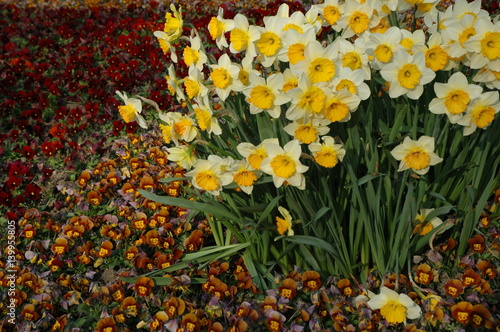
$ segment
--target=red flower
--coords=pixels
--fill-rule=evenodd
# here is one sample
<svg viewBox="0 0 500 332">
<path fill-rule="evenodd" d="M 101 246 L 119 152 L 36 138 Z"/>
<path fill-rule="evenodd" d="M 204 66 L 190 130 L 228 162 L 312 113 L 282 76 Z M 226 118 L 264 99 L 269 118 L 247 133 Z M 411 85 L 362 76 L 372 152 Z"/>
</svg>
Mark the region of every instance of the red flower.
<svg viewBox="0 0 500 332">
<path fill-rule="evenodd" d="M 40 196 L 41 189 L 38 185 L 29 183 L 26 187 L 24 194 L 26 197 L 32 200 L 39 200 Z"/>
<path fill-rule="evenodd" d="M 22 153 L 24 157 L 30 160 L 33 159 L 34 155 L 35 155 L 35 151 L 30 147 L 32 146 L 27 145 L 22 148 Z"/>
</svg>

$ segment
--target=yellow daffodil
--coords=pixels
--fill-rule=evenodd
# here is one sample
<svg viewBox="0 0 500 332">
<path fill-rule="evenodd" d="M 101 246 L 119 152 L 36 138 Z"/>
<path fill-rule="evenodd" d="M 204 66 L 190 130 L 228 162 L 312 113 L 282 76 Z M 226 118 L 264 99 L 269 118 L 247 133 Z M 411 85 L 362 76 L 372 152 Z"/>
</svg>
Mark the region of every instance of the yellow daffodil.
<svg viewBox="0 0 500 332">
<path fill-rule="evenodd" d="M 408 98 L 416 100 L 423 94 L 423 85 L 424 85 L 432 81 L 436 76 L 435 72 L 425 66 L 424 54 L 418 53 L 413 56 L 404 51 L 399 51 L 394 58 L 394 62 L 386 65 L 382 68 L 380 72 L 383 78 L 390 83 L 389 96 L 392 98 L 396 98 L 402 95 L 406 94 Z"/>
<path fill-rule="evenodd" d="M 294 232 L 292 228 L 292 219 L 291 215 L 288 210 L 281 206 L 280 207 L 279 205 L 278 210 L 281 214 L 283 218 L 277 216 L 276 219 L 277 229 L 278 227 L 278 232 L 280 235 L 284 235 L 286 231 L 288 237 L 289 236 L 293 236 Z"/>
<path fill-rule="evenodd" d="M 429 68 L 436 72 L 436 71 L 441 70 L 445 71 L 453 68 L 453 64 L 450 60 L 450 56 L 445 49 L 443 44 L 441 34 L 437 32 L 432 34 L 427 43 L 428 47 L 425 51 L 425 65 Z"/>
<path fill-rule="evenodd" d="M 182 34 L 183 28 L 183 21 L 181 7 L 178 11 L 172 3 L 170 6 L 170 8 L 173 13 L 168 12 L 165 17 L 165 21 L 163 33 L 164 32 L 167 38 L 164 38 L 170 42 L 173 42 L 179 38 Z"/>
<path fill-rule="evenodd" d="M 207 57 L 205 53 L 201 49 L 201 41 L 200 37 L 196 36 L 194 37 L 190 37 L 190 46 L 185 47 L 183 53 L 184 61 L 188 67 L 194 65 L 198 70 L 202 71 L 207 61 Z"/>
<path fill-rule="evenodd" d="M 181 141 L 189 142 L 193 141 L 199 134 L 195 121 L 190 117 L 177 112 L 169 112 L 167 113 L 159 113 L 159 118 L 167 124 L 160 128 L 163 130 L 170 130 L 170 137 L 168 132 L 164 132 L 164 136 L 168 137 L 172 140 L 178 145 L 178 141 L 183 140 Z"/>
<path fill-rule="evenodd" d="M 257 114 L 263 111 L 268 112 L 271 117 L 278 118 L 281 113 L 281 106 L 289 101 L 290 97 L 284 94 L 281 90 L 283 83 L 283 75 L 280 73 L 276 73 L 270 75 L 266 78 L 253 74 L 250 75 L 250 86 L 243 91 L 247 98 L 247 100 L 250 106 L 250 114 Z"/>
<path fill-rule="evenodd" d="M 391 324 L 397 324 L 405 322 L 408 319 L 415 319 L 421 317 L 421 309 L 407 294 L 400 294 L 389 288 L 385 287 L 381 287 L 379 294 L 372 297 L 370 299 L 367 303 L 372 310 L 380 309 L 381 316 Z"/>
<path fill-rule="evenodd" d="M 254 168 L 245 160 L 236 161 L 229 169 L 229 170 L 233 175 L 234 182 L 237 184 L 242 191 L 250 195 L 253 190 L 255 181 L 261 176 L 262 172 Z"/>
<path fill-rule="evenodd" d="M 477 99 L 472 100 L 466 111 L 465 115 L 457 123 L 465 127 L 463 132 L 464 136 L 470 135 L 478 128 L 484 129 L 492 123 L 496 115 L 500 110 L 499 91 L 490 91 L 482 93 Z"/>
<path fill-rule="evenodd" d="M 358 96 L 362 100 L 367 100 L 371 94 L 370 89 L 364 81 L 364 71 L 361 69 L 352 70 L 351 68 L 347 67 L 343 67 L 339 72 L 338 76 L 332 81 L 330 85 L 334 91 L 346 90 L 353 94 Z"/>
<path fill-rule="evenodd" d="M 434 90 L 437 97 L 431 100 L 429 105 L 429 109 L 432 113 L 439 114 L 446 114 L 448 117 L 451 123 L 457 123 L 463 116 L 471 100 L 478 98 L 482 94 L 482 89 L 480 86 L 473 84 L 468 84 L 468 80 L 464 74 L 460 72 L 456 72 L 449 79 L 447 83 L 434 83 Z"/>
<path fill-rule="evenodd" d="M 301 73 L 305 73 L 312 84 L 323 82 L 329 82 L 334 78 L 337 71 L 338 52 L 335 48 L 335 44 L 331 44 L 325 48 L 318 41 L 314 40 L 307 44 L 304 54 L 305 59 L 302 60 L 291 66 L 292 71 L 297 74 Z"/>
<path fill-rule="evenodd" d="M 323 143 L 316 142 L 309 144 L 308 148 L 312 153 L 315 160 L 318 164 L 326 168 L 331 168 L 336 166 L 340 160 L 341 162 L 347 152 L 342 148 L 344 146 L 341 144 L 335 144 L 334 138 L 327 136 L 323 136 L 322 139 Z"/>
<path fill-rule="evenodd" d="M 289 184 L 297 187 L 300 189 L 305 189 L 305 178 L 303 173 L 307 171 L 308 167 L 302 164 L 299 159 L 301 155 L 301 147 L 298 140 L 292 140 L 283 147 L 270 143 L 265 146 L 267 151 L 268 156 L 262 161 L 261 166 L 262 171 L 270 175 L 272 175 L 274 184 L 277 188 L 281 187 L 285 181 Z"/>
<path fill-rule="evenodd" d="M 202 98 L 208 95 L 208 89 L 204 83 L 205 80 L 204 75 L 198 68 L 194 66 L 190 66 L 188 76 L 184 78 L 184 87 L 187 95 L 190 99 L 197 98 Z"/>
<path fill-rule="evenodd" d="M 393 149 L 391 153 L 395 159 L 401 161 L 399 166 L 398 171 L 402 171 L 410 169 L 421 175 L 426 174 L 429 170 L 430 166 L 440 163 L 443 159 L 438 156 L 434 152 L 434 138 L 427 136 L 421 136 L 417 142 L 406 136 L 403 143 Z"/>
<path fill-rule="evenodd" d="M 209 134 L 220 135 L 222 134 L 222 130 L 220 126 L 219 119 L 215 116 L 214 116 L 208 96 L 204 96 L 206 97 L 201 100 L 197 100 L 198 104 L 193 105 L 194 110 L 198 125 L 201 130 L 205 131 Z"/>
<path fill-rule="evenodd" d="M 265 21 L 265 27 L 260 29 L 261 33 L 259 39 L 257 39 L 255 43 L 259 56 L 261 64 L 265 67 L 271 67 L 275 62 L 280 51 L 284 44 L 283 41 L 284 32 L 283 31 L 284 24 L 283 20 L 276 17 L 268 17 Z"/>
<path fill-rule="evenodd" d="M 233 181 L 233 177 L 231 173 L 224 170 L 227 166 L 227 161 L 215 155 L 210 155 L 206 160 L 198 159 L 195 163 L 192 170 L 186 173 L 186 176 L 192 177 L 192 183 L 194 187 L 208 192 L 216 196 L 220 194 L 222 187 L 229 184 Z"/>
<path fill-rule="evenodd" d="M 301 118 L 308 117 L 314 114 L 318 114 L 322 112 L 325 105 L 326 95 L 324 90 L 310 81 L 306 74 L 301 74 L 303 75 L 299 78 L 298 87 L 292 89 L 287 92 L 287 95 L 291 97 L 291 103 L 286 112 L 287 119 L 294 120 Z"/>
<path fill-rule="evenodd" d="M 344 30 L 342 34 L 342 38 L 349 38 L 355 35 L 361 35 L 365 32 L 370 30 L 368 29 L 375 26 L 379 23 L 379 17 L 374 14 L 374 10 L 366 3 L 361 3 L 357 1 L 346 1 L 343 13 L 337 24 L 342 27 Z"/>
<path fill-rule="evenodd" d="M 136 121 L 142 128 L 147 128 L 147 124 L 141 114 L 142 112 L 142 103 L 140 99 L 134 98 L 129 98 L 125 92 L 116 91 L 117 95 L 122 99 L 125 105 L 118 107 L 119 112 L 123 119 L 127 123 Z"/>
<path fill-rule="evenodd" d="M 244 142 L 240 143 L 237 147 L 238 152 L 243 156 L 254 169 L 260 170 L 262 161 L 268 156 L 266 145 L 271 144 L 279 145 L 279 142 L 277 138 L 269 138 L 271 139 L 266 139 L 256 146 L 250 143 Z"/>
<path fill-rule="evenodd" d="M 177 79 L 175 67 L 172 63 L 168 68 L 168 76 L 167 74 L 166 79 L 168 86 L 168 90 L 176 97 L 177 101 L 181 102 L 181 101 L 186 99 L 184 92 L 181 86 L 183 82 L 183 80 L 178 78 Z"/>
<path fill-rule="evenodd" d="M 342 2 L 339 3 L 339 0 L 326 0 L 321 4 L 314 5 L 318 10 L 322 18 L 323 25 L 328 25 L 332 27 L 335 31 L 339 32 L 342 28 L 337 24 L 342 15 L 345 4 Z"/>
<path fill-rule="evenodd" d="M 346 89 L 342 89 L 337 91 L 331 91 L 327 92 L 324 110 L 322 114 L 323 114 L 325 118 L 332 122 L 345 122 L 350 120 L 352 112 L 356 111 L 361 101 L 361 99 L 356 95 L 351 93 Z"/>
<path fill-rule="evenodd" d="M 374 69 L 379 69 L 383 67 L 387 64 L 393 61 L 394 57 L 398 50 L 402 49 L 401 41 L 403 36 L 401 30 L 396 27 L 391 27 L 384 33 L 374 33 L 369 36 L 369 40 L 366 42 L 366 53 L 373 57 L 371 63 Z"/>
</svg>

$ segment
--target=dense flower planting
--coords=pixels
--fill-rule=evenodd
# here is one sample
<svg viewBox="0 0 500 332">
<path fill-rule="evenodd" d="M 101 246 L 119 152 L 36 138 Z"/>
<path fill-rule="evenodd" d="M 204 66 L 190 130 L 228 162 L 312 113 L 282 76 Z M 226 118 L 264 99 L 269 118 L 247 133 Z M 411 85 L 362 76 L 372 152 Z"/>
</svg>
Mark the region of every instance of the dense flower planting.
<svg viewBox="0 0 500 332">
<path fill-rule="evenodd" d="M 500 323 L 498 304 L 500 251 L 499 220 L 500 189 L 491 193 L 473 236 L 467 242 L 467 251 L 456 266 L 456 240 L 444 236 L 430 240 L 431 249 L 415 257 L 408 271 L 383 275 L 371 270 L 365 282 L 356 277 L 328 276 L 313 270 L 273 271 L 276 288 L 265 290 L 257 287 L 247 266 L 237 254 L 242 245 L 235 242 L 228 245 L 232 257 L 221 259 L 221 252 L 216 250 L 200 255 L 201 249 L 214 244 L 212 222 L 194 211 L 145 199 L 138 191 L 145 190 L 174 198 L 187 196 L 197 189 L 186 178 L 187 170 L 170 158 L 160 125 L 146 131 L 139 128 L 140 121 L 126 123 L 127 103 L 114 93 L 118 90 L 154 100 L 160 109 L 168 109 L 176 104 L 165 77 L 172 59 L 162 52 L 153 31 L 163 31 L 167 6 L 154 1 L 141 4 L 131 1 L 118 5 L 111 1 L 85 1 L 28 3 L 23 5 L 0 4 L 2 52 L 0 59 L 0 159 L 3 169 L 0 175 L 1 254 L 0 259 L 1 318 L 0 330 L 27 331 L 254 331 L 367 331 L 384 330 L 425 331 L 496 330 Z M 262 5 L 247 2 L 244 8 L 225 5 L 225 17 L 233 17 L 239 12 L 261 24 L 263 17 L 275 14 L 281 2 Z M 208 3 L 202 12 L 196 12 L 186 4 L 183 19 L 208 36 L 211 17 L 218 15 Z M 286 209 L 279 209 L 277 233 L 290 235 L 292 218 Z M 421 219 L 414 232 L 424 235 L 433 223 L 424 223 L 426 211 L 422 211 Z M 178 76 L 186 76 L 184 58 L 179 59 Z M 306 10 L 299 2 L 292 2 L 289 10 Z M 152 105 L 143 105 L 146 111 L 155 111 Z M 210 53 L 219 56 L 217 46 Z"/>
</svg>

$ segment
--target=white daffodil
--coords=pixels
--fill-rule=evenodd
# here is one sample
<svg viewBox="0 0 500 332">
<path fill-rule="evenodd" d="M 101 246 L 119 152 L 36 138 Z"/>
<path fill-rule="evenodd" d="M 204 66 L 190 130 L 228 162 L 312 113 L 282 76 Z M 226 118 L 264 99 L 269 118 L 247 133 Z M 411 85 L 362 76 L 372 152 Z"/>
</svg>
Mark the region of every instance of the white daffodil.
<svg viewBox="0 0 500 332">
<path fill-rule="evenodd" d="M 491 70 L 487 68 L 484 68 L 479 70 L 473 78 L 474 83 L 475 82 L 484 83 L 488 89 L 495 90 L 500 90 L 500 72 L 496 72 Z"/>
<path fill-rule="evenodd" d="M 371 69 L 369 65 L 368 55 L 366 51 L 365 41 L 361 38 L 357 39 L 352 43 L 343 38 L 338 37 L 335 41 L 339 54 L 339 59 L 341 60 L 343 67 L 347 67 L 354 71 L 359 69 L 363 71 L 363 80 L 370 80 L 371 76 Z"/>
<path fill-rule="evenodd" d="M 298 62 L 290 67 L 295 74 L 298 75 L 304 72 L 312 83 L 328 82 L 332 80 L 335 76 L 339 67 L 337 63 L 338 59 L 338 51 L 336 48 L 336 44 L 331 44 L 324 49 L 320 42 L 313 40 L 307 44 L 304 54 L 305 59 Z"/>
<path fill-rule="evenodd" d="M 245 15 L 240 14 L 236 14 L 233 20 L 234 22 L 234 27 L 230 33 L 230 43 L 229 48 L 232 53 L 238 53 L 246 51 L 245 57 L 249 57 L 254 58 L 257 54 L 255 46 L 255 41 L 260 38 L 260 33 L 259 29 L 255 26 L 249 24 L 248 20 Z"/>
<path fill-rule="evenodd" d="M 351 93 L 346 89 L 342 89 L 338 91 L 331 91 L 327 92 L 324 110 L 322 114 L 323 114 L 325 118 L 332 122 L 345 122 L 350 120 L 352 112 L 356 111 L 361 101 L 361 99 L 356 95 Z"/>
<path fill-rule="evenodd" d="M 390 82 L 389 95 L 392 98 L 396 98 L 404 94 L 408 95 L 408 98 L 416 100 L 423 94 L 423 85 L 424 85 L 432 81 L 436 76 L 435 72 L 425 66 L 424 54 L 418 53 L 413 56 L 404 51 L 399 51 L 394 58 L 394 62 L 386 65 L 382 68 L 380 72 L 382 76 L 386 81 Z"/>
<path fill-rule="evenodd" d="M 370 89 L 366 83 L 364 83 L 364 73 L 362 69 L 358 69 L 354 70 L 348 67 L 342 67 L 337 77 L 333 80 L 329 86 L 331 86 L 333 91 L 338 91 L 344 89 L 348 91 L 353 94 L 357 95 L 361 100 L 365 100 L 369 98 L 371 93 Z"/>
<path fill-rule="evenodd" d="M 418 233 L 418 235 L 422 236 L 428 233 L 433 229 L 443 224 L 443 222 L 440 218 L 436 217 L 435 217 L 430 220 L 426 220 L 428 215 L 433 211 L 435 210 L 433 209 L 420 209 L 419 213 L 416 215 L 415 220 L 417 223 L 413 231 L 413 235 Z"/>
<path fill-rule="evenodd" d="M 470 135 L 478 128 L 484 129 L 492 123 L 496 115 L 500 110 L 499 91 L 489 91 L 483 93 L 477 98 L 471 101 L 463 118 L 460 119 L 457 123 L 465 127 L 463 132 L 464 136 Z"/>
<path fill-rule="evenodd" d="M 191 169 L 197 160 L 198 160 L 194 153 L 193 149 L 186 145 L 181 145 L 177 147 L 167 148 L 167 152 L 169 153 L 168 158 L 171 161 L 175 161 L 180 166 L 187 170 Z"/>
<path fill-rule="evenodd" d="M 265 28 L 260 28 L 261 33 L 259 38 L 255 42 L 261 64 L 265 67 L 270 67 L 274 64 L 281 49 L 284 45 L 283 39 L 284 35 L 283 28 L 284 24 L 283 20 L 278 17 L 264 17 Z"/>
<path fill-rule="evenodd" d="M 264 78 L 251 73 L 250 78 L 250 86 L 243 91 L 247 98 L 247 100 L 250 105 L 250 114 L 257 114 L 263 111 L 268 112 L 271 117 L 278 118 L 281 113 L 281 106 L 289 101 L 291 99 L 281 91 L 283 84 L 283 75 L 280 73 L 276 73 Z"/>
<path fill-rule="evenodd" d="M 183 80 L 178 78 L 177 79 L 175 67 L 172 63 L 168 68 L 168 74 L 166 77 L 167 82 L 169 91 L 174 95 L 176 96 L 177 101 L 181 101 L 186 99 L 184 92 L 181 86 L 183 82 Z"/>
<path fill-rule="evenodd" d="M 208 88 L 204 85 L 205 79 L 204 74 L 196 67 L 193 65 L 189 67 L 188 76 L 184 78 L 184 86 L 186 93 L 190 99 L 197 98 L 201 98 L 205 97 L 208 93 Z"/>
<path fill-rule="evenodd" d="M 383 33 L 374 33 L 369 36 L 369 39 L 366 43 L 366 52 L 373 57 L 371 64 L 374 69 L 379 69 L 387 64 L 392 62 L 397 51 L 402 48 L 401 42 L 403 38 L 403 35 L 401 31 L 398 27 L 391 27 Z"/>
<path fill-rule="evenodd" d="M 440 33 L 437 32 L 431 35 L 427 43 L 428 47 L 425 51 L 425 63 L 426 67 L 430 68 L 435 72 L 440 70 L 445 71 L 451 70 L 454 66 L 454 63 L 450 61 L 450 57 L 443 44 L 442 38 Z"/>
<path fill-rule="evenodd" d="M 261 163 L 268 155 L 266 147 L 268 144 L 272 144 L 279 145 L 279 140 L 276 138 L 270 138 L 264 140 L 256 146 L 250 143 L 246 142 L 241 143 L 237 146 L 237 150 L 246 160 L 254 169 L 259 170 L 261 169 Z"/>
<path fill-rule="evenodd" d="M 372 310 L 380 309 L 381 316 L 387 321 L 392 324 L 396 324 L 404 322 L 408 319 L 415 319 L 421 317 L 421 309 L 407 294 L 400 294 L 389 288 L 385 287 L 381 287 L 379 294 L 371 297 L 367 303 Z"/>
<path fill-rule="evenodd" d="M 170 140 L 174 141 L 177 146 L 181 140 L 187 142 L 191 142 L 197 137 L 199 133 L 194 120 L 188 116 L 182 114 L 177 112 L 169 112 L 167 113 L 159 113 L 159 118 L 167 124 L 160 124 L 160 128 L 164 136 L 164 137 L 168 144 Z"/>
<path fill-rule="evenodd" d="M 233 180 L 232 174 L 222 169 L 227 166 L 225 160 L 218 156 L 214 155 L 210 155 L 206 160 L 198 159 L 195 163 L 192 170 L 186 173 L 186 176 L 192 177 L 192 183 L 194 187 L 206 191 L 215 196 L 219 195 L 223 186 L 230 184 Z"/>
<path fill-rule="evenodd" d="M 299 159 L 301 155 L 301 147 L 298 140 L 292 140 L 283 147 L 276 144 L 268 144 L 265 146 L 267 151 L 268 156 L 262 161 L 261 167 L 262 171 L 270 175 L 272 175 L 274 184 L 277 188 L 281 187 L 285 181 L 290 185 L 294 186 L 300 189 L 305 189 L 305 178 L 303 174 L 310 168 L 302 164 Z"/>
<path fill-rule="evenodd" d="M 142 116 L 142 103 L 140 99 L 134 98 L 129 98 L 125 92 L 116 91 L 117 95 L 122 99 L 125 105 L 118 107 L 119 112 L 122 117 L 126 123 L 133 122 L 137 122 L 141 128 L 147 128 L 146 122 Z"/>
<path fill-rule="evenodd" d="M 208 28 L 211 38 L 216 41 L 218 48 L 220 49 L 228 47 L 227 41 L 225 37 L 225 33 L 230 31 L 234 28 L 234 24 L 233 20 L 225 19 L 223 17 L 224 14 L 222 6 L 221 8 L 220 6 L 217 17 L 212 17 L 209 23 Z"/>
<path fill-rule="evenodd" d="M 421 52 L 425 52 L 426 48 L 425 42 L 426 38 L 425 34 L 422 29 L 416 30 L 412 32 L 405 29 L 401 29 L 402 37 L 400 44 L 408 53 L 412 55 Z"/>
<path fill-rule="evenodd" d="M 217 65 L 211 65 L 212 70 L 210 76 L 212 80 L 218 95 L 221 100 L 225 100 L 229 95 L 233 91 L 241 91 L 243 87 L 242 83 L 239 81 L 238 77 L 240 70 L 237 65 L 233 64 L 227 54 L 223 54 L 219 59 Z"/>
<path fill-rule="evenodd" d="M 241 160 L 233 163 L 229 169 L 229 171 L 233 174 L 233 178 L 234 182 L 238 185 L 241 190 L 247 194 L 251 194 L 253 190 L 255 181 L 262 175 L 262 172 L 254 168 L 245 160 Z"/>
<path fill-rule="evenodd" d="M 330 25 L 335 31 L 339 32 L 343 28 L 337 24 L 342 15 L 345 4 L 342 2 L 339 3 L 339 0 L 326 0 L 321 4 L 314 5 L 318 10 L 322 17 L 323 25 L 325 26 Z"/>
<path fill-rule="evenodd" d="M 281 49 L 278 55 L 278 59 L 283 62 L 288 62 L 293 65 L 297 64 L 298 62 L 306 59 L 304 54 L 308 44 L 312 41 L 316 40 L 316 36 L 313 29 L 310 29 L 302 33 L 300 33 L 294 29 L 290 29 L 285 33 L 284 42 L 286 46 Z"/>
<path fill-rule="evenodd" d="M 292 89 L 287 92 L 287 95 L 291 97 L 291 103 L 286 112 L 287 119 L 292 120 L 311 116 L 322 112 L 325 105 L 326 95 L 324 90 L 316 85 L 312 84 L 307 75 L 304 72 L 300 78 L 299 77 L 298 87 Z"/>
<path fill-rule="evenodd" d="M 193 105 L 194 110 L 198 126 L 201 130 L 205 131 L 209 134 L 220 135 L 222 134 L 222 129 L 220 125 L 219 119 L 213 115 L 213 111 L 211 107 L 211 103 L 206 95 L 202 100 L 197 100 L 198 105 Z"/>
<path fill-rule="evenodd" d="M 190 37 L 190 42 L 191 46 L 185 47 L 183 53 L 184 61 L 188 67 L 194 65 L 198 70 L 202 71 L 204 66 L 207 62 L 207 57 L 205 53 L 201 49 L 201 40 L 199 36 Z"/>
<path fill-rule="evenodd" d="M 481 94 L 483 89 L 479 85 L 469 84 L 466 76 L 460 72 L 455 72 L 449 79 L 447 83 L 440 83 L 436 82 L 434 85 L 434 90 L 436 94 L 436 98 L 432 99 L 429 105 L 429 110 L 435 114 L 446 114 L 448 117 L 451 123 L 457 123 L 463 116 L 471 100 L 478 98 Z"/>
<path fill-rule="evenodd" d="M 364 32 L 369 31 L 369 28 L 374 27 L 379 24 L 379 17 L 375 15 L 373 10 L 368 3 L 361 3 L 357 1 L 347 1 L 344 8 L 343 13 L 341 17 L 338 21 L 338 25 L 344 29 L 342 33 L 342 38 L 349 38 L 355 35 L 362 35 Z"/>
<path fill-rule="evenodd" d="M 444 160 L 434 153 L 434 138 L 427 136 L 421 136 L 417 142 L 406 136 L 403 143 L 394 148 L 391 153 L 395 159 L 401 161 L 399 166 L 398 171 L 402 171 L 410 169 L 421 175 L 425 174 L 429 171 L 430 167 Z"/>
<path fill-rule="evenodd" d="M 305 119 L 301 118 L 296 120 L 295 120 L 283 128 L 288 134 L 294 137 L 302 143 L 308 144 L 314 142 L 321 136 L 327 134 L 330 130 L 327 124 L 331 123 L 329 120 L 321 118 L 313 118 Z"/>
<path fill-rule="evenodd" d="M 500 73 L 500 20 L 495 23 L 491 22 L 489 18 L 476 19 L 474 26 L 476 34 L 468 39 L 464 44 L 464 46 L 470 53 L 470 67 L 473 69 L 478 69 L 484 67 Z"/>
<path fill-rule="evenodd" d="M 313 155 L 315 161 L 320 165 L 326 168 L 331 168 L 336 166 L 340 160 L 341 162 L 347 152 L 343 149 L 343 144 L 335 144 L 334 138 L 330 136 L 323 136 L 322 139 L 323 143 L 316 142 L 309 144 L 308 148 Z"/>
</svg>

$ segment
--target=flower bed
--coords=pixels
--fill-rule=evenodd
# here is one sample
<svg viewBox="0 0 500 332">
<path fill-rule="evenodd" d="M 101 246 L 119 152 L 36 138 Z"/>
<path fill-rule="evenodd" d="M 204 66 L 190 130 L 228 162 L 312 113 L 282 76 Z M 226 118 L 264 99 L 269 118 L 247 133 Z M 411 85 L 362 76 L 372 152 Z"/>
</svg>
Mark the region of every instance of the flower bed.
<svg viewBox="0 0 500 332">
<path fill-rule="evenodd" d="M 0 155 L 4 169 L 1 175 L 0 202 L 4 272 L 0 272 L 3 320 L 1 329 L 25 331 L 101 331 L 136 330 L 176 331 L 269 330 L 273 331 L 334 330 L 427 330 L 496 329 L 499 323 L 498 300 L 498 217 L 499 191 L 479 193 L 482 204 L 474 209 L 480 217 L 475 220 L 473 236 L 462 241 L 454 229 L 426 238 L 421 250 L 412 257 L 411 266 L 401 271 L 364 271 L 363 276 L 335 274 L 331 275 L 320 269 L 292 267 L 297 261 L 277 255 L 290 263 L 267 261 L 274 269 L 256 274 L 246 255 L 239 256 L 249 245 L 204 214 L 191 209 L 144 198 L 144 191 L 177 199 L 200 196 L 198 189 L 221 195 L 223 188 L 205 188 L 197 173 L 187 173 L 187 164 L 174 162 L 173 143 L 165 144 L 164 130 L 154 113 L 156 105 L 161 110 L 182 111 L 185 106 L 173 95 L 168 91 L 176 88 L 174 76 L 183 77 L 189 74 L 186 54 L 179 59 L 174 72 L 167 70 L 171 63 L 171 49 L 164 54 L 153 32 L 164 30 L 165 14 L 171 10 L 153 1 L 139 5 L 89 2 L 75 2 L 65 6 L 52 2 L 33 10 L 10 4 L 2 4 L 1 96 Z M 279 234 L 300 239 L 299 227 L 288 210 L 270 204 L 274 211 L 264 230 L 280 241 Z M 206 5 L 205 12 L 184 11 L 184 22 L 192 22 L 213 54 L 220 59 L 221 51 L 209 36 L 215 34 L 208 27 L 218 13 Z M 136 101 L 127 102 L 115 94 L 116 90 L 143 97 L 145 118 L 154 125 L 147 132 L 129 119 L 124 104 L 138 108 Z M 256 25 L 263 25 L 263 17 L 276 15 L 280 2 L 264 7 L 241 8 L 225 5 L 224 18 L 233 18 L 238 11 L 255 20 Z M 429 211 L 423 210 L 417 217 L 414 239 L 424 238 L 427 232 L 438 227 L 438 218 L 425 218 Z M 433 217 L 443 216 L 447 224 L 461 222 L 449 209 Z M 290 4 L 290 12 L 307 9 L 295 2 Z M 457 258 L 457 242 L 465 249 Z M 241 196 L 252 190 L 243 184 Z M 196 43 L 182 41 L 194 50 Z M 249 223 L 242 228 L 250 229 L 256 225 Z M 258 275 L 268 279 L 260 283 Z M 184 26 L 180 33 L 190 33 Z M 286 178 L 293 185 L 296 179 Z"/>
</svg>

